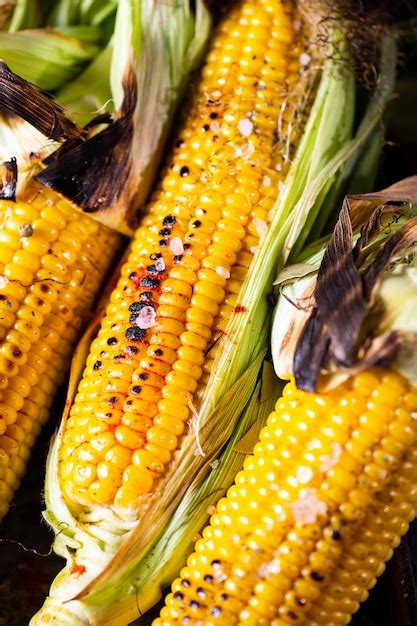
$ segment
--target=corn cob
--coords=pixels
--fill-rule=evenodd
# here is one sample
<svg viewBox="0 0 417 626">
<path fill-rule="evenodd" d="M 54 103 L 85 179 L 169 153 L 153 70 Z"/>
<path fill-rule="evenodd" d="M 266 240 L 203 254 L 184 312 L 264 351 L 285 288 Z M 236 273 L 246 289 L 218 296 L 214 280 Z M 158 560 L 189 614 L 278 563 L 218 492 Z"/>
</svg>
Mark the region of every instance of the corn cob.
<svg viewBox="0 0 417 626">
<path fill-rule="evenodd" d="M 283 103 L 287 101 L 288 113 L 283 114 L 283 135 L 287 135 L 285 127 L 291 117 L 291 105 L 285 98 L 299 75 L 299 52 L 289 7 L 276 0 L 246 1 L 238 4 L 221 23 L 211 45 L 207 63 L 171 160 L 147 210 L 149 215 L 137 232 L 118 285 L 112 296 L 97 339 L 93 342 L 81 383 L 65 428 L 59 470 L 62 488 L 68 503 L 73 507 L 102 504 L 133 511 L 140 503 L 138 496 L 149 493 L 163 474 L 184 431 L 206 358 L 205 353 L 214 334 L 222 331 L 223 325 L 236 309 L 237 296 L 261 236 L 267 228 L 269 212 L 276 200 L 279 182 L 285 176 L 287 168 L 282 153 L 274 151 L 276 125 Z"/>
<path fill-rule="evenodd" d="M 0 340 L 1 344 L 0 371 L 0 519 L 7 512 L 11 499 L 25 470 L 30 451 L 43 423 L 47 420 L 55 389 L 63 380 L 73 346 L 90 312 L 96 294 L 120 242 L 120 236 L 79 211 L 58 194 L 32 183 L 18 202 L 0 199 L 0 272 L 2 276 L 0 288 Z"/>
<path fill-rule="evenodd" d="M 219 501 L 215 512 L 172 588 L 165 605 L 153 626 L 236 624 L 282 626 L 294 624 L 310 626 L 347 624 L 365 599 L 417 513 L 417 493 L 415 482 L 417 467 L 417 394 L 414 346 L 416 332 L 410 314 L 414 309 L 416 295 L 409 274 L 415 266 L 416 207 L 391 208 L 390 201 L 416 202 L 417 177 L 370 197 L 357 198 L 351 217 L 345 200 L 333 237 L 323 255 L 322 243 L 313 255 L 310 250 L 301 260 L 317 272 L 317 258 L 322 259 L 317 275 L 296 281 L 291 296 L 310 303 L 307 311 L 289 310 L 279 304 L 275 319 L 273 341 L 275 367 L 281 374 L 289 364 L 285 351 L 293 355 L 293 371 L 297 381 L 288 382 L 258 441 L 225 497 Z M 353 247 L 352 222 L 361 227 Z M 348 327 L 341 322 L 347 310 L 350 321 Z M 392 298 L 394 293 L 401 303 L 401 313 Z M 334 379 L 336 364 L 345 368 Z M 363 346 L 358 345 L 357 337 L 367 336 Z M 354 312 L 361 309 L 367 313 L 358 317 Z"/>
<path fill-rule="evenodd" d="M 225 498 L 219 501 L 217 509 L 176 582 L 154 626 L 168 626 L 188 624 L 210 626 L 240 624 L 283 626 L 289 624 L 328 625 L 347 624 L 376 581 L 416 512 L 417 432 L 415 413 L 417 406 L 417 389 L 396 372 L 371 369 L 351 379 L 327 394 L 299 391 L 293 382 L 288 383 L 254 449 Z"/>
</svg>

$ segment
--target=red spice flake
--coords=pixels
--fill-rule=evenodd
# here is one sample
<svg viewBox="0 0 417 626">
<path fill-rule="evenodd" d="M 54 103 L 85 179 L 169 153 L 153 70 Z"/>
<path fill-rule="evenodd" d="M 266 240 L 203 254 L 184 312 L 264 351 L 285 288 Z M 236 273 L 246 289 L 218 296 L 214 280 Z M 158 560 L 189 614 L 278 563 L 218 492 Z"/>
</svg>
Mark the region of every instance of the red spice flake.
<svg viewBox="0 0 417 626">
<path fill-rule="evenodd" d="M 73 575 L 82 575 L 86 570 L 85 566 L 81 565 L 78 565 L 74 560 L 73 562 L 70 569 L 70 574 Z"/>
<path fill-rule="evenodd" d="M 234 306 L 233 311 L 235 313 L 241 313 L 246 312 L 247 308 L 243 306 L 238 304 Z"/>
</svg>

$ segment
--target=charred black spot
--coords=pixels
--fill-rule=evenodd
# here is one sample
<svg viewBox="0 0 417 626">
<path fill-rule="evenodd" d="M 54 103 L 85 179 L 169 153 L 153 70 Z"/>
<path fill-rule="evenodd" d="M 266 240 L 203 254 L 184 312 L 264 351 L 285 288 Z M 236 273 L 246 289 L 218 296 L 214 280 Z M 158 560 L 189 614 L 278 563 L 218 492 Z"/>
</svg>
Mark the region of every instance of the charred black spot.
<svg viewBox="0 0 417 626">
<path fill-rule="evenodd" d="M 215 568 L 220 567 L 221 563 L 220 560 L 216 559 L 211 562 L 211 566 Z"/>
<path fill-rule="evenodd" d="M 159 244 L 161 248 L 167 247 L 168 246 L 168 242 L 166 240 L 162 239 L 163 240 L 159 240 Z"/>
<path fill-rule="evenodd" d="M 205 598 L 206 597 L 206 593 L 204 589 L 202 587 L 198 587 L 196 591 L 197 596 L 201 598 Z"/>
<path fill-rule="evenodd" d="M 140 286 L 144 288 L 152 288 L 154 289 L 158 287 L 160 283 L 160 280 L 149 276 L 144 276 L 140 281 Z"/>
<path fill-rule="evenodd" d="M 183 177 L 187 176 L 188 175 L 190 170 L 189 169 L 187 166 L 182 166 L 180 170 L 180 176 Z"/>
<path fill-rule="evenodd" d="M 112 396 L 108 399 L 108 403 L 114 406 L 118 402 L 118 398 L 116 396 Z"/>
<path fill-rule="evenodd" d="M 141 380 L 147 380 L 149 378 L 149 374 L 148 374 L 144 372 L 143 372 L 139 374 L 138 378 Z"/>
<path fill-rule="evenodd" d="M 184 255 L 175 255 L 173 258 L 173 262 L 175 263 L 179 263 L 182 260 L 183 256 Z"/>
<path fill-rule="evenodd" d="M 131 327 L 126 330 L 126 331 L 125 335 L 128 340 L 139 341 L 141 341 L 145 336 L 146 332 L 145 330 L 138 327 Z"/>
<path fill-rule="evenodd" d="M 169 228 L 163 228 L 159 231 L 159 235 L 163 237 L 167 237 L 168 236 L 171 234 L 171 229 Z"/>
<path fill-rule="evenodd" d="M 137 385 L 136 385 L 131 388 L 131 392 L 134 394 L 139 394 L 141 392 L 142 388 L 141 386 Z"/>
<path fill-rule="evenodd" d="M 296 597 L 295 600 L 298 606 L 304 606 L 306 603 L 307 602 L 305 598 Z"/>
<path fill-rule="evenodd" d="M 220 607 L 218 606 L 213 606 L 210 611 L 210 614 L 214 617 L 218 617 L 221 615 L 222 611 Z"/>
<path fill-rule="evenodd" d="M 162 349 L 158 348 L 154 350 L 154 352 L 155 356 L 159 357 L 163 356 L 164 353 Z"/>
<path fill-rule="evenodd" d="M 298 618 L 297 614 L 293 611 L 289 611 L 288 614 L 289 617 L 293 620 L 297 620 Z"/>
<path fill-rule="evenodd" d="M 176 148 L 177 147 L 181 147 L 184 146 L 185 141 L 181 139 L 177 139 L 174 144 Z"/>
<path fill-rule="evenodd" d="M 107 341 L 107 343 L 109 346 L 116 345 L 118 342 L 116 338 L 114 337 L 110 337 Z"/>
<path fill-rule="evenodd" d="M 228 599 L 228 595 L 224 593 L 222 593 L 219 597 L 220 600 L 222 601 L 226 601 Z"/>
<path fill-rule="evenodd" d="M 136 278 L 137 275 L 135 271 L 131 272 L 129 275 L 129 279 L 133 279 Z"/>
<path fill-rule="evenodd" d="M 181 582 L 182 585 L 187 588 L 191 587 L 191 584 L 189 580 L 187 579 L 182 579 Z"/>
<path fill-rule="evenodd" d="M 201 222 L 200 220 L 196 220 L 192 223 L 192 227 L 195 228 L 199 228 L 201 226 Z"/>
<path fill-rule="evenodd" d="M 175 592 L 173 597 L 177 600 L 181 600 L 180 601 L 184 599 L 184 594 L 182 592 L 178 591 L 176 592 Z"/>
<path fill-rule="evenodd" d="M 191 600 L 189 604 L 190 608 L 196 610 L 194 609 L 198 609 L 200 606 L 200 605 L 197 601 L 193 600 Z"/>
<path fill-rule="evenodd" d="M 332 533 L 332 539 L 336 541 L 340 541 L 342 538 L 342 533 L 338 530 L 334 530 Z"/>
<path fill-rule="evenodd" d="M 164 226 L 171 226 L 171 227 L 176 223 L 176 219 L 175 216 L 169 215 L 164 218 L 163 223 Z"/>
<path fill-rule="evenodd" d="M 321 582 L 325 579 L 324 578 L 320 573 L 316 571 L 312 571 L 310 575 L 311 579 L 317 582 Z"/>
<path fill-rule="evenodd" d="M 139 300 L 141 302 L 147 302 L 151 300 L 153 295 L 152 292 L 148 291 L 147 291 L 140 293 Z"/>
<path fill-rule="evenodd" d="M 209 124 L 204 124 L 202 128 L 204 132 L 207 132 L 210 128 Z"/>
<path fill-rule="evenodd" d="M 162 254 L 160 253 L 152 253 L 149 258 L 154 261 L 158 260 L 158 259 L 162 258 Z"/>
<path fill-rule="evenodd" d="M 213 580 L 213 576 L 207 574 L 207 575 L 204 576 L 204 581 L 209 584 L 211 584 L 212 583 L 214 579 Z"/>
<path fill-rule="evenodd" d="M 146 266 L 146 270 L 149 274 L 153 275 L 157 275 L 159 272 L 154 264 L 153 264 Z"/>
<path fill-rule="evenodd" d="M 19 348 L 15 348 L 13 351 L 13 356 L 16 358 L 20 358 L 22 355 L 22 353 L 20 349 Z"/>
<path fill-rule="evenodd" d="M 209 117 L 212 119 L 216 119 L 218 117 L 218 113 L 214 112 L 211 112 Z"/>
<path fill-rule="evenodd" d="M 133 314 L 139 315 L 137 314 L 139 314 L 141 310 L 147 306 L 151 305 L 151 302 L 147 301 L 143 302 L 144 301 L 140 302 L 136 302 L 132 303 L 129 307 L 129 311 Z"/>
<path fill-rule="evenodd" d="M 136 346 L 130 345 L 128 346 L 127 346 L 126 350 L 128 354 L 136 354 L 138 352 L 138 348 Z"/>
</svg>

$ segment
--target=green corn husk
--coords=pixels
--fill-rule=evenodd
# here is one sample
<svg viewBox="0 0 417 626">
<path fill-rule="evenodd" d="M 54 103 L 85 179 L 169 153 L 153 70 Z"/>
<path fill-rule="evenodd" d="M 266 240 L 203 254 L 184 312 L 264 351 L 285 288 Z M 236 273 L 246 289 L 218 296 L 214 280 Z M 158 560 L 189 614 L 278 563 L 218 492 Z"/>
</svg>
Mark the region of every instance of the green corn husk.
<svg viewBox="0 0 417 626">
<path fill-rule="evenodd" d="M 66 151 L 61 162 L 59 158 L 39 174 L 40 162 L 60 145 L 55 141 L 45 142 L 45 137 L 29 124 L 14 116 L 2 115 L 1 134 L 11 142 L 0 142 L 0 158 L 7 160 L 12 156 L 17 157 L 19 164 L 19 186 L 23 185 L 26 177 L 36 173 L 40 182 L 62 193 L 107 225 L 129 235 L 139 208 L 148 194 L 177 105 L 191 72 L 199 64 L 210 30 L 211 18 L 202 0 L 198 0 L 193 13 L 189 0 L 156 3 L 151 0 L 120 0 L 117 4 L 114 34 L 104 49 L 97 55 L 99 48 L 90 41 L 100 39 L 100 26 L 110 15 L 115 3 L 60 3 L 58 8 L 77 9 L 77 14 L 59 18 L 60 30 L 28 30 L 15 33 L 0 33 L 0 47 L 9 41 L 13 69 L 17 67 L 24 78 L 38 85 L 50 89 L 62 86 L 56 93 L 57 99 L 79 123 L 85 124 L 106 111 L 113 116 L 114 124 L 90 129 L 87 141 L 78 141 L 74 153 Z M 91 64 L 71 82 L 67 82 L 75 69 L 61 54 L 42 51 L 45 46 L 52 46 L 56 40 L 61 47 L 71 42 L 71 55 L 76 49 L 89 50 Z M 109 176 L 114 177 L 117 170 L 120 183 L 110 190 L 105 181 Z M 29 53 L 22 48 L 22 41 L 34 40 Z M 88 20 L 91 24 L 71 25 L 73 19 Z M 53 58 L 56 58 L 55 73 L 49 72 Z M 127 144 L 116 153 L 121 141 Z M 38 64 L 37 55 L 46 61 Z M 70 178 L 73 184 L 68 186 L 65 181 Z M 101 157 L 103 161 L 102 167 L 97 161 Z M 34 162 L 33 153 L 39 156 Z M 104 133 L 102 143 L 100 131 Z M 94 165 L 100 175 L 96 175 Z"/>
<path fill-rule="evenodd" d="M 375 94 L 356 136 L 351 140 L 354 111 L 355 88 L 353 74 L 339 58 L 325 58 L 318 90 L 306 127 L 285 183 L 284 191 L 274 208 L 272 225 L 255 258 L 238 299 L 248 313 L 244 316 L 235 316 L 223 339 L 197 418 L 194 431 L 185 436 L 176 455 L 175 465 L 161 482 L 157 494 L 151 495 L 145 513 L 133 520 L 121 520 L 110 508 L 72 515 L 61 495 L 56 471 L 62 428 L 54 441 L 48 461 L 45 494 L 47 511 L 44 516 L 56 533 L 54 550 L 67 560 L 67 566 L 56 578 L 44 607 L 32 620 L 31 626 L 47 625 L 65 607 L 67 620 L 63 624 L 99 624 L 117 626 L 150 607 L 160 597 L 160 588 L 180 567 L 181 556 L 191 548 L 195 528 L 190 519 L 196 502 L 203 503 L 205 482 L 212 463 L 218 459 L 231 437 L 236 435 L 240 417 L 253 398 L 268 343 L 271 312 L 265 300 L 278 268 L 282 266 L 290 253 L 285 244 L 293 238 L 293 245 L 306 239 L 312 230 L 319 211 L 329 214 L 331 206 L 330 200 L 345 185 L 344 166 L 355 167 L 378 123 L 392 86 L 392 74 L 395 63 L 395 44 L 387 39 L 383 47 L 384 70 L 380 77 L 380 88 Z M 178 555 L 162 548 L 170 542 L 173 518 L 182 530 Z M 73 378 L 67 404 L 69 408 L 86 357 L 80 353 L 74 363 Z M 81 582 L 70 574 L 74 560 L 86 568 Z M 225 489 L 224 481 L 217 482 L 214 471 L 210 490 Z M 208 516 L 206 504 L 198 508 L 199 523 Z M 341 48 L 341 35 L 338 30 L 333 35 Z M 186 494 L 192 494 L 192 500 L 181 505 Z M 149 572 L 154 573 L 148 585 Z"/>
</svg>

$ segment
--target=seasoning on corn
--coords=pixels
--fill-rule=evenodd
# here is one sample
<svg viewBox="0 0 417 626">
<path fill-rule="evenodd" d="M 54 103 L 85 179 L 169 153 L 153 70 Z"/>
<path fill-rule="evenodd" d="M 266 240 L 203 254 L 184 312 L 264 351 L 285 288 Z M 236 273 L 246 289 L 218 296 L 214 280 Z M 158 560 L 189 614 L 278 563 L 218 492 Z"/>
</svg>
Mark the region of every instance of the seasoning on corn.
<svg viewBox="0 0 417 626">
<path fill-rule="evenodd" d="M 352 221 L 363 228 L 355 232 L 356 244 L 352 251 L 352 230 L 346 203 L 331 241 L 324 255 L 322 248 L 299 259 L 315 268 L 318 257 L 324 256 L 316 278 L 302 278 L 292 297 L 311 300 L 309 309 L 291 314 L 279 302 L 274 324 L 283 326 L 272 339 L 280 338 L 289 330 L 285 341 L 273 343 L 277 368 L 282 367 L 280 348 L 290 343 L 296 376 L 302 373 L 300 354 L 306 361 L 301 383 L 307 388 L 324 387 L 324 391 L 304 391 L 289 381 L 255 446 L 225 497 L 220 500 L 209 524 L 176 581 L 154 626 L 172 626 L 186 623 L 204 626 L 243 624 L 282 626 L 294 623 L 309 626 L 347 624 L 371 590 L 416 513 L 417 431 L 417 371 L 404 356 L 412 354 L 416 330 L 410 317 L 393 314 L 397 305 L 391 302 L 394 292 L 403 305 L 408 293 L 407 313 L 412 312 L 416 298 L 411 276 L 415 268 L 416 206 L 393 207 L 390 202 L 417 202 L 417 181 L 416 177 L 378 194 L 366 196 L 354 206 Z M 334 353 L 342 361 L 342 347 L 351 346 L 352 363 L 343 363 L 342 380 L 335 378 Z M 356 341 L 355 318 L 363 300 L 366 312 L 359 324 L 361 335 L 366 327 L 368 336 L 365 347 Z M 333 327 L 332 322 L 347 311 L 352 324 Z M 322 333 L 327 333 L 327 348 L 318 353 Z M 314 327 L 307 339 L 308 320 L 314 320 Z M 357 279 L 362 284 L 362 293 L 355 289 Z M 294 318 L 301 314 L 304 324 Z M 325 315 L 325 296 L 329 310 Z M 375 325 L 376 309 L 380 317 Z"/>
</svg>

